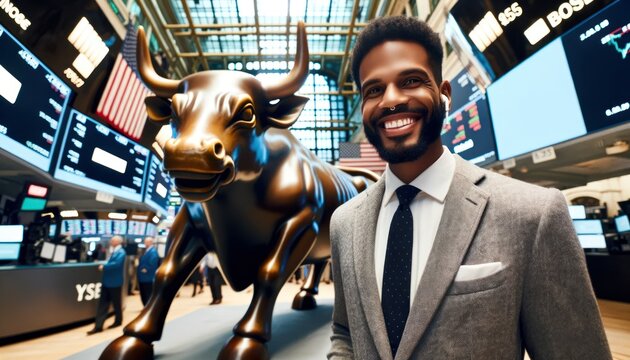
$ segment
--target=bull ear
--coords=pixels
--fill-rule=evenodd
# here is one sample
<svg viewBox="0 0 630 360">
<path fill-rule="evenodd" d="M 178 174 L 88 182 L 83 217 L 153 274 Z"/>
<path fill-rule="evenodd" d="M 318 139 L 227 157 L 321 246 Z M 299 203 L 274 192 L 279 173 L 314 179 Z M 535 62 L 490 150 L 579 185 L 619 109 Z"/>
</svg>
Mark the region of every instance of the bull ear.
<svg viewBox="0 0 630 360">
<path fill-rule="evenodd" d="M 164 98 L 156 96 L 151 96 L 144 99 L 147 110 L 148 115 L 150 119 L 154 121 L 162 124 L 167 123 L 171 117 L 172 113 L 171 106 L 171 102 Z"/>
<path fill-rule="evenodd" d="M 277 103 L 268 107 L 268 114 L 267 118 L 268 126 L 285 129 L 293 125 L 297 120 L 305 105 L 309 100 L 309 98 L 295 95 L 290 96 L 282 99 Z"/>
</svg>

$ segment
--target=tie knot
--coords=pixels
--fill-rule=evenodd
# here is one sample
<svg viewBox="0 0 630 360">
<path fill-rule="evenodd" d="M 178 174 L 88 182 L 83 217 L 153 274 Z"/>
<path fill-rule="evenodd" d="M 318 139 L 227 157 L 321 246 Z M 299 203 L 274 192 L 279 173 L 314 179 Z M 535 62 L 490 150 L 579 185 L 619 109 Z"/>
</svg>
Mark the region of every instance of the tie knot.
<svg viewBox="0 0 630 360">
<path fill-rule="evenodd" d="M 411 185 L 403 185 L 396 189 L 396 193 L 400 204 L 400 206 L 408 206 L 418 193 L 420 190 L 417 188 Z"/>
</svg>

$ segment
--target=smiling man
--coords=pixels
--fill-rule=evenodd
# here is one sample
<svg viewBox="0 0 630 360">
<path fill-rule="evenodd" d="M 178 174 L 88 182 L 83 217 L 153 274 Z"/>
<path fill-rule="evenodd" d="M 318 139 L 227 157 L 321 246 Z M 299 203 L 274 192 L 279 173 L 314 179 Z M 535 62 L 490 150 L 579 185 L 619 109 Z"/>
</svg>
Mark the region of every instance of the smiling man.
<svg viewBox="0 0 630 360">
<path fill-rule="evenodd" d="M 526 349 L 532 359 L 611 359 L 610 353 L 580 247 L 571 222 L 563 195 L 557 190 L 543 188 L 516 181 L 471 165 L 441 145 L 440 132 L 450 101 L 451 85 L 441 78 L 442 47 L 438 35 L 424 23 L 411 18 L 391 17 L 374 20 L 359 35 L 352 56 L 352 73 L 361 94 L 365 135 L 389 164 L 381 180 L 338 209 L 331 220 L 332 259 L 335 288 L 332 347 L 328 355 L 329 359 L 519 359 Z"/>
</svg>

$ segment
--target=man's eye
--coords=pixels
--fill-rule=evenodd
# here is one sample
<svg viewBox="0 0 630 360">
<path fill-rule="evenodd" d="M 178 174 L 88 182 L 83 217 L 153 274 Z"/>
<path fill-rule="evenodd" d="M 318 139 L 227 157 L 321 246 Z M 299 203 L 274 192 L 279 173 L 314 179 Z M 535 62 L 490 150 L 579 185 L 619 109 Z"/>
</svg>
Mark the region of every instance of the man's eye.
<svg viewBox="0 0 630 360">
<path fill-rule="evenodd" d="M 420 83 L 420 79 L 414 78 L 408 78 L 410 79 L 406 79 L 403 83 L 403 86 L 409 86 L 418 85 L 416 84 Z"/>
<path fill-rule="evenodd" d="M 378 87 L 372 87 L 365 91 L 366 96 L 373 95 L 380 93 L 380 88 Z"/>
</svg>

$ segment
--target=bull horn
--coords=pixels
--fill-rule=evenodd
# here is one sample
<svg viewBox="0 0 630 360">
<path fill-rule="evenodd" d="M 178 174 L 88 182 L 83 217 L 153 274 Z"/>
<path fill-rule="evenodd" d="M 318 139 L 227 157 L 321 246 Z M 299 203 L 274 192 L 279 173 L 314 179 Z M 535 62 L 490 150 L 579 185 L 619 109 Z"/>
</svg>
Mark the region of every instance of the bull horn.
<svg viewBox="0 0 630 360">
<path fill-rule="evenodd" d="M 297 49 L 293 68 L 288 75 L 276 83 L 265 86 L 263 86 L 268 99 L 280 99 L 294 94 L 303 84 L 307 78 L 309 73 L 309 53 L 304 21 L 299 21 L 297 27 Z"/>
<path fill-rule="evenodd" d="M 140 76 L 147 87 L 154 92 L 157 96 L 169 98 L 175 94 L 179 85 L 179 81 L 165 78 L 157 74 L 152 64 L 148 46 L 144 30 L 142 26 L 138 27 L 137 40 L 137 65 Z"/>
</svg>

